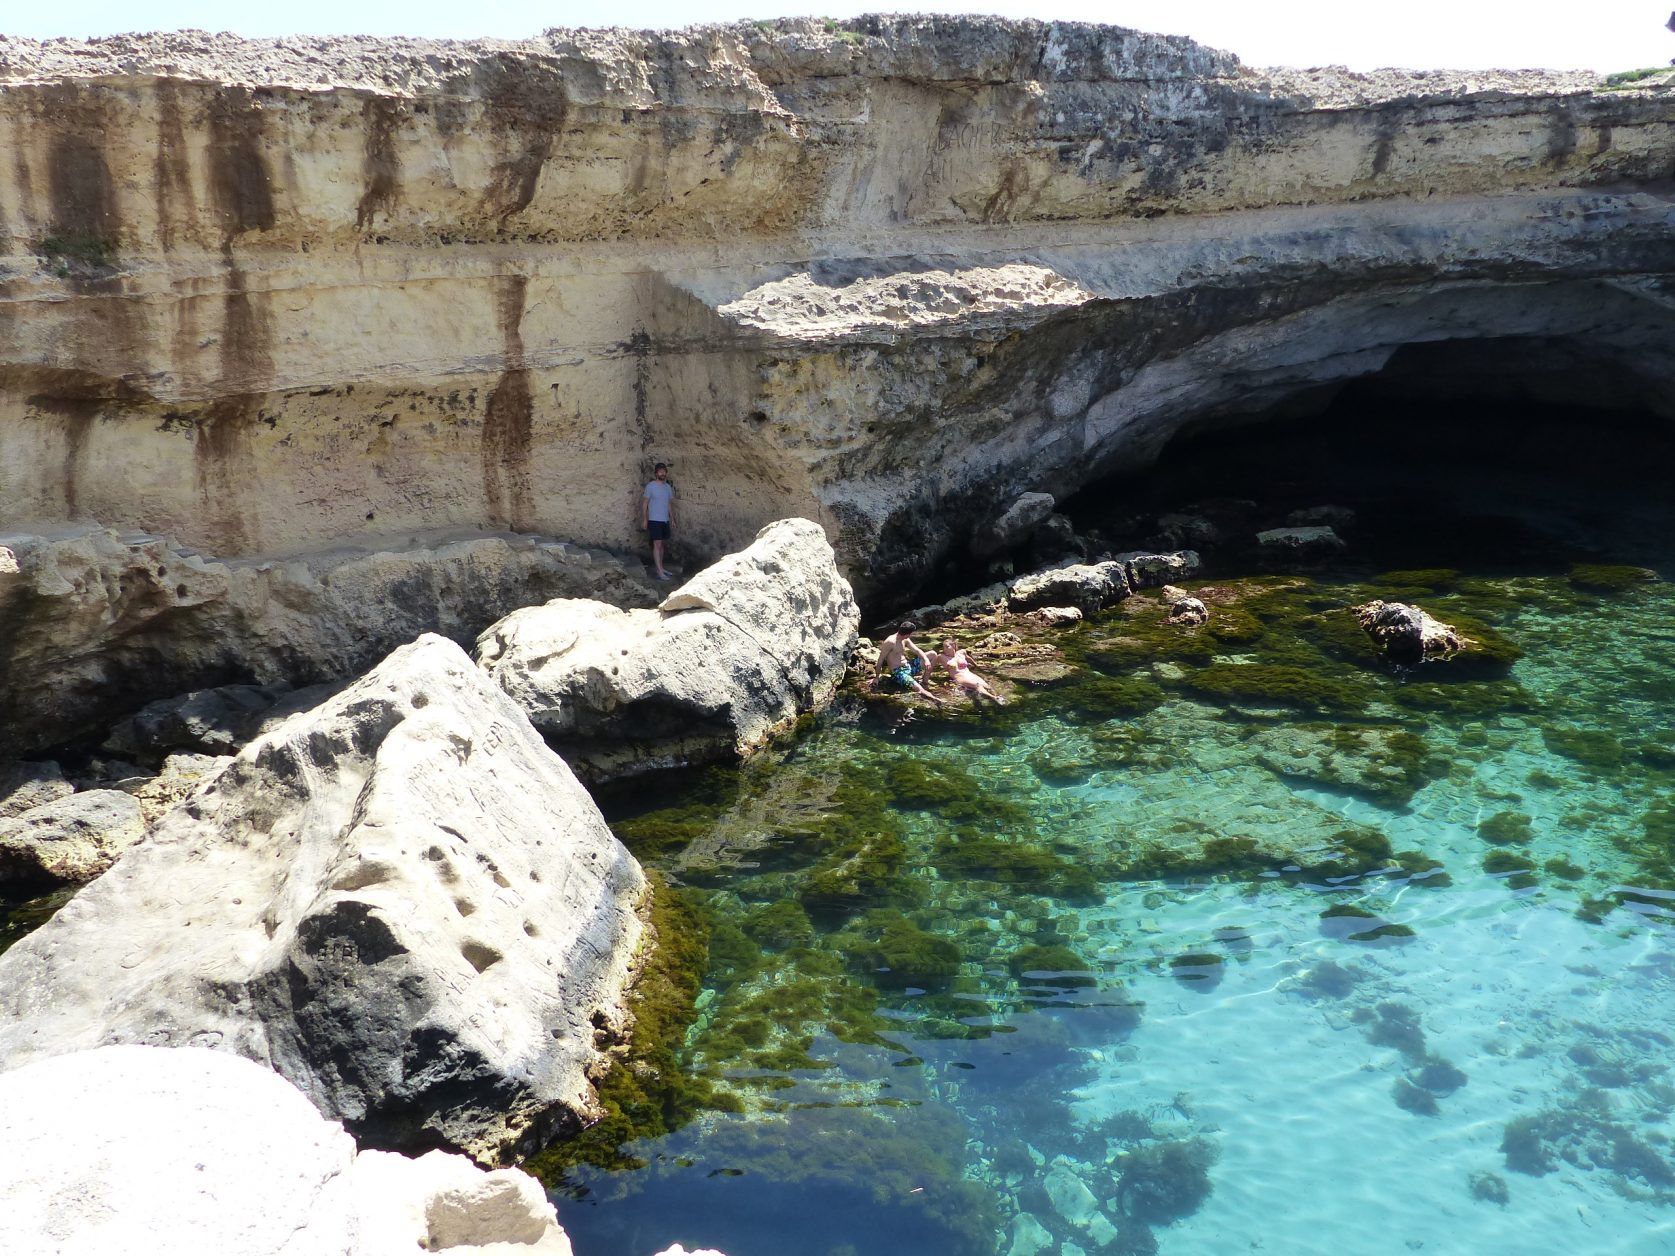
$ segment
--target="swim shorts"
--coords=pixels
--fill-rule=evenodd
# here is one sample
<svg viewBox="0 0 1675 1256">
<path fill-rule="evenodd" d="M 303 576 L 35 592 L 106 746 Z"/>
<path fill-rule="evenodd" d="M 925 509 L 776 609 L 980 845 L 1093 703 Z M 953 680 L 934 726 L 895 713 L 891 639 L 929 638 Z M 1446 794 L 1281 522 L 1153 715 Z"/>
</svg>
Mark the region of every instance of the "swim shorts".
<svg viewBox="0 0 1675 1256">
<path fill-rule="evenodd" d="M 653 541 L 670 539 L 670 523 L 666 521 L 650 520 L 647 525 L 649 539 Z"/>
<path fill-rule="evenodd" d="M 922 665 L 916 657 L 904 663 L 892 671 L 891 677 L 901 690 L 911 690 L 915 688 L 915 678 L 922 673 Z"/>
</svg>

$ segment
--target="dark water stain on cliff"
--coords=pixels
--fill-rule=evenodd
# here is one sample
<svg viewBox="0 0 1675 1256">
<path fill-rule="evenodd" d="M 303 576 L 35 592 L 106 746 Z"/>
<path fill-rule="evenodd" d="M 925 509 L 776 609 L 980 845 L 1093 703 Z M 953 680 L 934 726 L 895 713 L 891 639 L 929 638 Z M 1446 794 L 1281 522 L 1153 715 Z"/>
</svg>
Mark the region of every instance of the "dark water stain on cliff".
<svg viewBox="0 0 1675 1256">
<path fill-rule="evenodd" d="M 1576 152 L 1578 145 L 1578 136 L 1575 118 L 1569 109 L 1561 103 L 1555 106 L 1550 122 L 1546 151 L 1547 161 L 1556 164 L 1562 162 Z"/>
<path fill-rule="evenodd" d="M 49 182 L 53 216 L 54 234 L 80 241 L 108 244 L 114 241 L 119 220 L 114 188 L 104 154 L 90 141 L 74 133 L 55 138 L 49 153 Z"/>
<path fill-rule="evenodd" d="M 233 555 L 248 551 L 252 538 L 245 514 L 239 508 L 240 497 L 255 490 L 251 469 L 250 429 L 259 415 L 260 396 L 236 395 L 215 399 L 200 416 L 193 442 L 196 486 L 203 517 L 214 537 L 215 544 L 224 554 Z"/>
<path fill-rule="evenodd" d="M 371 226 L 377 214 L 382 213 L 388 218 L 393 210 L 399 185 L 401 166 L 396 140 L 402 117 L 401 105 L 390 97 L 374 96 L 365 101 L 362 113 L 365 130 L 362 161 L 363 191 L 357 207 L 356 227 L 363 231 Z"/>
<path fill-rule="evenodd" d="M 536 62 L 499 59 L 484 66 L 485 119 L 503 155 L 492 169 L 486 193 L 487 206 L 503 223 L 532 204 L 540 176 L 566 121 L 567 107 L 559 71 Z"/>
<path fill-rule="evenodd" d="M 64 440 L 62 468 L 60 474 L 65 514 L 68 519 L 77 519 L 81 508 L 80 495 L 80 473 L 90 432 L 97 419 L 100 403 L 94 398 L 41 394 L 29 397 L 27 405 L 36 413 L 53 418 L 61 428 Z"/>
<path fill-rule="evenodd" d="M 190 162 L 185 123 L 180 100 L 180 84 L 171 79 L 159 79 L 154 86 L 158 116 L 158 133 L 153 175 L 159 242 L 164 251 L 174 250 L 183 233 L 183 226 L 193 223 L 196 213 L 196 197 L 192 186 Z"/>
<path fill-rule="evenodd" d="M 226 240 L 247 231 L 271 229 L 276 221 L 271 178 L 263 150 L 264 124 L 261 110 L 244 87 L 224 87 L 211 100 L 209 110 L 210 141 L 208 151 L 210 189 Z"/>
<path fill-rule="evenodd" d="M 481 450 L 484 495 L 488 518 L 494 526 L 519 530 L 529 529 L 534 514 L 531 464 L 533 403 L 521 332 L 528 282 L 526 275 L 512 275 L 496 280 L 496 315 L 502 335 L 505 367 L 486 404 Z"/>
<path fill-rule="evenodd" d="M 212 388 L 214 399 L 199 418 L 193 444 L 196 486 L 203 515 L 220 548 L 229 553 L 247 552 L 257 540 L 246 501 L 259 489 L 259 477 L 249 436 L 262 417 L 262 404 L 273 374 L 271 316 L 268 293 L 248 288 L 245 274 L 228 260 L 227 290 L 223 294 L 220 346 L 220 373 Z"/>
</svg>

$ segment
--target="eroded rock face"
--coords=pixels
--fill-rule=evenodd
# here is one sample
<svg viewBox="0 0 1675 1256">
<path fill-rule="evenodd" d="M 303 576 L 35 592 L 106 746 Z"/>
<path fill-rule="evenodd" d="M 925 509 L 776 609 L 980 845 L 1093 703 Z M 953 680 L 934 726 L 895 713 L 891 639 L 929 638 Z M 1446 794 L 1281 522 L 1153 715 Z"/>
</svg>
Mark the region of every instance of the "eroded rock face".
<svg viewBox="0 0 1675 1256">
<path fill-rule="evenodd" d="M 360 1152 L 340 1126 L 323 1118 L 290 1083 L 255 1063 L 215 1052 L 120 1045 L 40 1060 L 0 1075 L 0 1214 L 5 1215 L 8 1256 L 44 1256 L 64 1252 L 130 1252 L 168 1250 L 264 1256 L 385 1256 L 444 1248 L 457 1256 L 485 1256 L 514 1250 L 527 1256 L 570 1256 L 572 1249 L 539 1182 L 518 1170 L 485 1172 L 462 1157 L 434 1151 L 416 1160 L 381 1151 Z"/>
<path fill-rule="evenodd" d="M 1413 387 L 1675 410 L 1675 254 L 1665 184 L 1675 156 L 1675 94 L 1658 85 L 1607 92 L 1585 74 L 1257 71 L 1190 41 L 1108 27 L 947 17 L 874 17 L 829 25 L 807 19 L 673 32 L 553 31 L 533 40 L 471 44 L 344 39 L 259 42 L 195 33 L 42 44 L 0 37 L 0 253 L 0 525 L 40 530 L 78 520 L 156 530 L 223 557 L 318 553 L 344 541 L 442 526 L 538 532 L 628 551 L 639 542 L 634 503 L 655 459 L 667 460 L 684 492 L 678 541 L 698 560 L 738 549 L 768 520 L 803 515 L 824 524 L 862 594 L 901 603 L 1019 493 L 1048 490 L 1061 500 L 1105 477 L 1146 467 L 1175 433 L 1239 415 L 1320 406 L 1336 385 L 1386 371 Z"/>
<path fill-rule="evenodd" d="M 402 1149 L 446 1145 L 492 1162 L 520 1143 L 587 1120 L 598 1111 L 588 1074 L 602 1065 L 600 1049 L 623 1031 L 622 995 L 641 928 L 634 912 L 646 887 L 638 865 L 612 837 L 586 793 L 509 700 L 452 643 L 431 635 L 397 651 L 360 681 L 251 744 L 219 775 L 169 814 L 109 872 L 0 959 L 0 1068 L 116 1042 L 212 1047 L 270 1064 L 367 1144 Z"/>
<path fill-rule="evenodd" d="M 594 780 L 662 766 L 746 757 L 799 715 L 828 703 L 857 639 L 859 612 L 822 530 L 810 521 L 792 519 L 768 525 L 748 548 L 702 571 L 654 610 L 623 611 L 599 602 L 562 599 L 515 612 L 486 631 L 478 642 L 477 660 L 577 769 Z"/>
<path fill-rule="evenodd" d="M 254 680 L 277 689 L 353 676 L 424 632 L 437 632 L 467 644 L 490 622 L 513 608 L 567 593 L 601 596 L 628 604 L 650 605 L 653 597 L 632 568 L 566 544 L 513 535 L 417 538 L 386 549 L 346 549 L 289 561 L 219 560 L 199 554 L 169 538 L 85 527 L 54 535 L 0 535 L 0 551 L 11 555 L 13 570 L 0 572 L 0 755 L 21 753 L 78 739 L 101 738 L 117 719 L 148 702 L 232 680 Z M 199 739 L 195 748 L 228 749 L 248 724 L 219 739 Z M 184 734 L 191 718 L 174 719 Z"/>
</svg>

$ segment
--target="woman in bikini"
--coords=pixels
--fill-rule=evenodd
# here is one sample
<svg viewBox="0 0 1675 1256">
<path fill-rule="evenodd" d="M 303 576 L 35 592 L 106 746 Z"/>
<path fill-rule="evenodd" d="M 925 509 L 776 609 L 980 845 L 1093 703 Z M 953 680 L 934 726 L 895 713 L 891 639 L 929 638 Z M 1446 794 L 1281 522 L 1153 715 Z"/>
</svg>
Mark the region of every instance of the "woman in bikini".
<svg viewBox="0 0 1675 1256">
<path fill-rule="evenodd" d="M 955 685 L 973 697 L 984 697 L 1003 705 L 1005 701 L 988 683 L 971 669 L 969 658 L 951 637 L 943 638 L 940 650 L 931 655 L 932 670 L 939 665 L 950 672 Z"/>
</svg>

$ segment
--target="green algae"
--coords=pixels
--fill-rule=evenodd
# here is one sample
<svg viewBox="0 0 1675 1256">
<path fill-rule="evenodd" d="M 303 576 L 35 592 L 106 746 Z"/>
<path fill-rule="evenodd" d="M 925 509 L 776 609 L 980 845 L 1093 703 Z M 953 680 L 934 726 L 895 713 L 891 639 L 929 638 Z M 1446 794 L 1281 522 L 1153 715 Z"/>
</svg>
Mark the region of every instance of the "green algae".
<svg viewBox="0 0 1675 1256">
<path fill-rule="evenodd" d="M 1025 946 L 1006 958 L 1007 968 L 1015 978 L 1023 982 L 1043 983 L 1065 988 L 1092 987 L 1098 983 L 1081 958 L 1070 948 L 1056 944 Z"/>
<path fill-rule="evenodd" d="M 1617 594 L 1637 589 L 1657 579 L 1657 573 L 1643 567 L 1615 564 L 1584 564 L 1574 564 L 1567 573 L 1570 584 L 1578 589 L 1597 594 Z"/>
<path fill-rule="evenodd" d="M 1336 680 L 1293 666 L 1253 663 L 1249 664 L 1214 664 L 1192 673 L 1185 683 L 1193 692 L 1228 703 L 1264 706 L 1279 706 L 1314 711 L 1356 711 L 1364 709 L 1370 700 L 1371 692 L 1366 686 L 1352 681 Z"/>
<path fill-rule="evenodd" d="M 647 964 L 630 996 L 628 1007 L 634 1026 L 627 1056 L 612 1067 L 596 1090 L 603 1117 L 584 1130 L 541 1151 L 523 1166 L 551 1188 L 575 1165 L 586 1164 L 613 1170 L 643 1168 L 647 1162 L 626 1150 L 629 1143 L 677 1130 L 704 1110 L 737 1111 L 737 1101 L 704 1078 L 686 1073 L 677 1057 L 677 1046 L 697 1017 L 697 998 L 707 963 L 709 932 L 705 919 L 686 895 L 669 887 L 656 871 L 649 871 L 651 901 Z"/>
<path fill-rule="evenodd" d="M 1397 1107 L 1414 1115 L 1425 1116 L 1436 1116 L 1440 1114 L 1440 1108 L 1434 1095 L 1428 1090 L 1416 1084 L 1405 1077 L 1397 1077 L 1393 1084 L 1393 1097 Z"/>
<path fill-rule="evenodd" d="M 1609 774 L 1621 768 L 1625 755 L 1623 745 L 1615 736 L 1605 731 L 1560 725 L 1542 728 L 1542 736 L 1547 748 L 1595 772 Z"/>
<path fill-rule="evenodd" d="M 1093 723 L 1134 718 L 1157 708 L 1166 700 L 1165 691 L 1158 685 L 1148 680 L 1132 678 L 1094 677 L 1075 685 L 1071 695 L 1074 705 L 1065 710 L 1066 717 L 1077 723 Z"/>
<path fill-rule="evenodd" d="M 938 838 L 931 859 L 943 879 L 979 880 L 1007 885 L 1019 891 L 1037 893 L 1075 902 L 1092 902 L 1102 896 L 1099 879 L 1088 865 L 1038 845 L 989 836 L 969 827 Z"/>
<path fill-rule="evenodd" d="M 1556 857 L 1546 861 L 1542 868 L 1550 874 L 1564 880 L 1575 881 L 1583 879 L 1587 874 L 1586 869 L 1565 857 Z"/>
<path fill-rule="evenodd" d="M 1149 1225 L 1166 1226 L 1196 1212 L 1213 1191 L 1209 1170 L 1219 1157 L 1217 1145 L 1203 1138 L 1147 1143 L 1120 1154 L 1114 1165 L 1117 1175 L 1117 1201 L 1120 1210 L 1129 1217 Z"/>
<path fill-rule="evenodd" d="M 830 939 L 832 945 L 844 955 L 854 969 L 885 988 L 896 989 L 911 986 L 933 988 L 943 986 L 959 972 L 962 957 L 957 945 L 919 927 L 900 913 L 877 908 L 862 915 Z"/>
<path fill-rule="evenodd" d="M 778 951 L 809 944 L 815 935 L 813 925 L 805 909 L 797 901 L 782 900 L 753 907 L 743 922 L 744 932 L 760 946 Z"/>
<path fill-rule="evenodd" d="M 1408 875 L 1409 883 L 1433 889 L 1443 888 L 1453 884 L 1452 878 L 1447 871 L 1443 862 L 1418 851 L 1397 851 L 1392 856 L 1392 860 Z"/>
<path fill-rule="evenodd" d="M 991 828 L 1026 834 L 1034 831 L 1033 818 L 1028 808 L 982 787 L 971 774 L 958 765 L 903 757 L 892 762 L 883 770 L 883 792 L 898 809 L 931 811 L 947 821 L 979 823 Z"/>
<path fill-rule="evenodd" d="M 1503 811 L 1495 814 L 1479 822 L 1476 829 L 1477 835 L 1483 840 L 1494 845 L 1527 844 L 1533 836 L 1532 819 L 1526 814 Z"/>
<path fill-rule="evenodd" d="M 1220 984 L 1224 971 L 1225 957 L 1212 952 L 1194 952 L 1174 956 L 1169 961 L 1170 971 L 1176 980 L 1187 988 L 1207 993 Z"/>
</svg>

